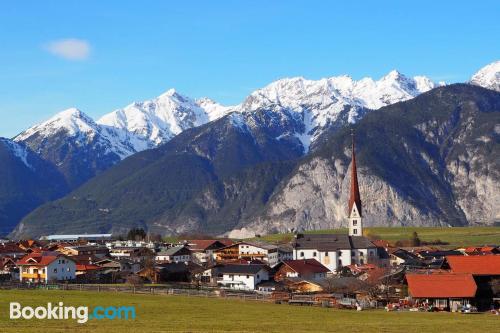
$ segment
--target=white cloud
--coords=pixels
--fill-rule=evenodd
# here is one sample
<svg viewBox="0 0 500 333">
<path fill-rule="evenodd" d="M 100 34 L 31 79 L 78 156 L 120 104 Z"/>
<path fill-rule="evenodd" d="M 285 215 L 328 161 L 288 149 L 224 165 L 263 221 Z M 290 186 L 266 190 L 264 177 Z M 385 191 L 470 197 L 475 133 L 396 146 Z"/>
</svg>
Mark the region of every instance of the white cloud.
<svg viewBox="0 0 500 333">
<path fill-rule="evenodd" d="M 47 51 L 57 56 L 70 60 L 84 60 L 88 58 L 91 50 L 90 45 L 87 41 L 79 39 L 72 38 L 68 39 L 64 39 L 52 41 L 46 44 L 45 47 Z"/>
</svg>

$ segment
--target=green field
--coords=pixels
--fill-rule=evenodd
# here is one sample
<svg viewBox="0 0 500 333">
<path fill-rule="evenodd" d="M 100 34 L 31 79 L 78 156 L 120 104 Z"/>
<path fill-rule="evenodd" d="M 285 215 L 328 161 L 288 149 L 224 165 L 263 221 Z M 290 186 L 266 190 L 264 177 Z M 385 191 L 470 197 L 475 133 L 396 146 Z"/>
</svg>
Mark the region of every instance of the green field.
<svg viewBox="0 0 500 333">
<path fill-rule="evenodd" d="M 449 243 L 448 247 L 477 246 L 489 244 L 500 244 L 500 227 L 462 227 L 448 228 L 426 227 L 373 227 L 369 228 L 365 228 L 365 233 L 378 236 L 382 239 L 392 242 L 408 239 L 414 231 L 418 233 L 419 238 L 423 241 L 431 242 L 437 240 Z M 273 234 L 261 237 L 264 240 L 275 242 L 292 238 L 292 234 Z M 333 229 L 331 230 L 307 231 L 304 233 L 347 233 L 347 229 Z"/>
<path fill-rule="evenodd" d="M 427 313 L 393 312 L 389 313 L 379 310 L 357 312 L 352 310 L 338 310 L 316 307 L 305 307 L 273 304 L 260 302 L 177 296 L 139 295 L 106 292 L 98 293 L 71 291 L 38 291 L 0 291 L 0 332 L 32 333 L 59 332 L 103 332 L 107 333 L 116 332 L 124 333 L 131 332 L 308 332 L 469 332 L 497 332 L 500 325 L 500 317 L 489 314 L 468 315 L 447 313 Z M 72 320 L 12 320 L 8 318 L 9 304 L 13 300 L 23 305 L 38 306 L 50 302 L 57 303 L 61 301 L 66 305 L 108 306 L 135 306 L 137 313 L 136 320 L 91 320 L 84 324 L 78 324 Z"/>
</svg>

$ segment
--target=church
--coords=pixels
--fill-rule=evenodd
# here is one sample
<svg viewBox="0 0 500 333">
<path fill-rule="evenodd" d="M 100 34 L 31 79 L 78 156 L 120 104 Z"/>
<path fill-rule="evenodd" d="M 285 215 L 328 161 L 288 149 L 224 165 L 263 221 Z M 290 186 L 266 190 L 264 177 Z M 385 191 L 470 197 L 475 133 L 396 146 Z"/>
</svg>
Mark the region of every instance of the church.
<svg viewBox="0 0 500 333">
<path fill-rule="evenodd" d="M 378 260 L 378 254 L 377 247 L 367 238 L 363 236 L 363 223 L 362 206 L 357 173 L 354 138 L 353 134 L 352 141 L 352 154 L 351 167 L 350 194 L 348 204 L 348 221 L 349 229 L 348 234 L 297 234 L 293 242 L 293 257 L 295 260 L 304 259 L 315 259 L 325 266 L 331 271 L 334 272 L 343 266 L 355 264 L 360 265 L 371 263 L 376 263 Z"/>
</svg>

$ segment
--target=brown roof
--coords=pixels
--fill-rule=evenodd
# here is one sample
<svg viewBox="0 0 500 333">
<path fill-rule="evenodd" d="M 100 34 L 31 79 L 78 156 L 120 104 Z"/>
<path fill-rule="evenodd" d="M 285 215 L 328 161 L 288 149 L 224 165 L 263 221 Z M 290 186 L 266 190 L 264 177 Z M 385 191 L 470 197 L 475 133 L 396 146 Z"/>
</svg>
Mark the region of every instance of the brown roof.
<svg viewBox="0 0 500 333">
<path fill-rule="evenodd" d="M 475 275 L 500 275 L 500 255 L 489 255 L 485 256 L 447 256 L 446 260 L 450 267 L 453 272 L 458 273 L 467 273 Z"/>
<path fill-rule="evenodd" d="M 476 284 L 471 274 L 440 273 L 438 274 L 407 274 L 406 278 L 408 285 L 410 295 L 415 298 L 467 298 L 475 296 L 477 288 Z"/>
<path fill-rule="evenodd" d="M 69 260 L 71 260 L 70 258 L 57 252 L 33 252 L 21 258 L 17 263 L 16 261 L 16 265 L 20 265 L 41 266 L 47 266 L 59 257 L 63 257 Z"/>
<path fill-rule="evenodd" d="M 216 248 L 220 248 L 226 246 L 225 244 L 218 240 L 212 239 L 210 240 L 188 240 L 188 245 L 191 250 L 196 251 L 203 251 L 214 245 L 215 245 Z"/>
<path fill-rule="evenodd" d="M 314 259 L 304 259 L 302 260 L 290 260 L 284 261 L 285 266 L 286 265 L 296 272 L 301 275 L 307 275 L 317 273 L 324 273 L 329 272 L 329 269 L 322 265 L 321 263 Z"/>
<path fill-rule="evenodd" d="M 361 202 L 357 175 L 357 171 L 355 154 L 354 133 L 352 139 L 352 153 L 351 172 L 350 195 L 348 207 L 349 209 L 349 214 L 351 213 L 353 205 L 356 204 L 357 209 L 361 217 L 362 215 L 361 207 Z"/>
</svg>

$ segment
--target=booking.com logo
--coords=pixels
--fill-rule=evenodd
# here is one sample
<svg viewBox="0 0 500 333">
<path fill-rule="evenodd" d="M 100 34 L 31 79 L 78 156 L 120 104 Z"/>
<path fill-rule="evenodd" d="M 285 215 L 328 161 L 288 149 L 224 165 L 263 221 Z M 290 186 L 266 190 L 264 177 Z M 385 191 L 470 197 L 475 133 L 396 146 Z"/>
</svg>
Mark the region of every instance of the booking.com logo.
<svg viewBox="0 0 500 333">
<path fill-rule="evenodd" d="M 135 308 L 134 306 L 120 306 L 122 307 L 109 306 L 105 307 L 99 306 L 94 307 L 91 312 L 87 306 L 80 306 L 76 307 L 72 306 L 65 306 L 62 301 L 55 305 L 49 302 L 46 306 L 39 306 L 34 308 L 30 306 L 23 306 L 17 302 L 10 302 L 10 319 L 44 319 L 61 320 L 74 319 L 81 324 L 85 323 L 91 319 L 98 319 L 96 320 L 107 319 L 113 320 L 116 319 L 135 319 L 136 315 Z"/>
</svg>

